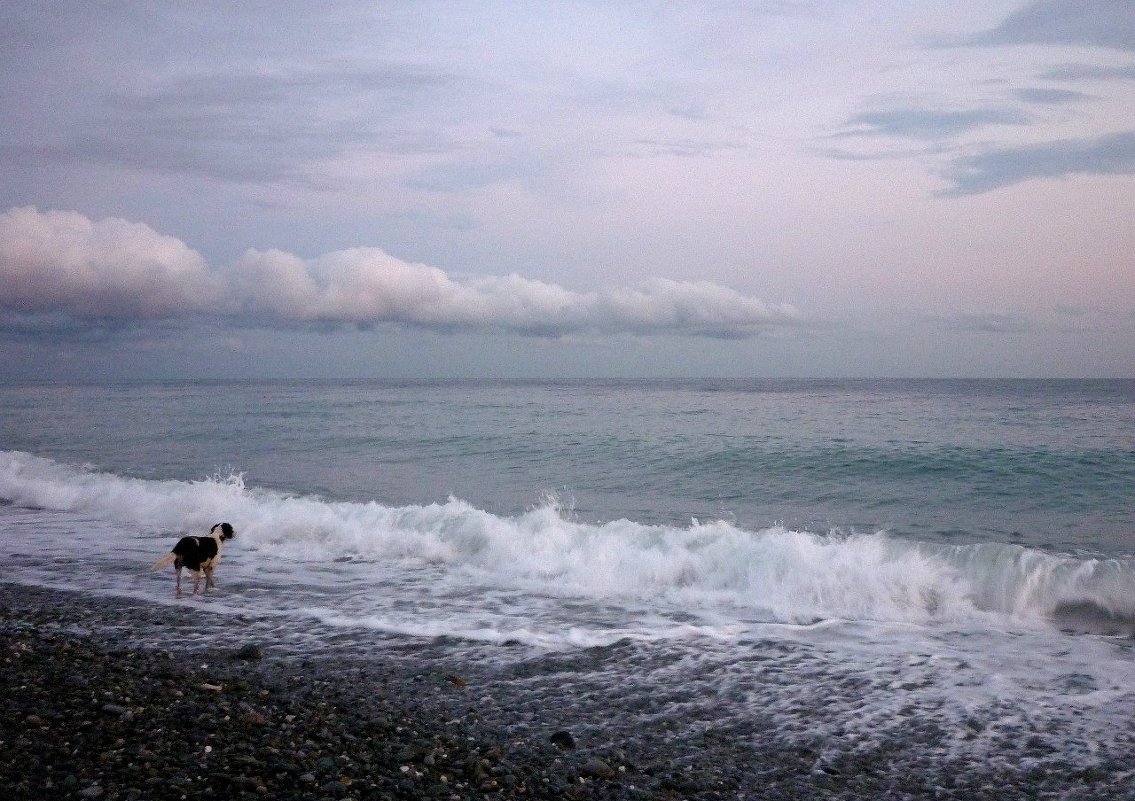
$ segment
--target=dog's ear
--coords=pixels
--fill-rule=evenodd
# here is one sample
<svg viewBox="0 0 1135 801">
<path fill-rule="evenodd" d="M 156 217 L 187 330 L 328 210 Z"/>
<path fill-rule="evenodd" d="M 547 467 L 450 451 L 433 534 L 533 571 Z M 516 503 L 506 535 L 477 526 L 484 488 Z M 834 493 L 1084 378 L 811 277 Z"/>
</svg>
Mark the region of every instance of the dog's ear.
<svg viewBox="0 0 1135 801">
<path fill-rule="evenodd" d="M 235 534 L 233 527 L 228 523 L 221 523 L 222 537 L 226 539 L 233 538 Z"/>
</svg>

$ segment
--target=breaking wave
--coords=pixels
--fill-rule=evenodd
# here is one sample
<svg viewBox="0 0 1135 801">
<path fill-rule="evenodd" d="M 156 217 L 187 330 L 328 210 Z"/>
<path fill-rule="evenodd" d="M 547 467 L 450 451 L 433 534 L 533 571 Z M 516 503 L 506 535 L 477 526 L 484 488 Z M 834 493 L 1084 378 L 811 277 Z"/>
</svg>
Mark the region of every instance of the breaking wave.
<svg viewBox="0 0 1135 801">
<path fill-rule="evenodd" d="M 1130 560 L 1085 558 L 994 542 L 954 546 L 907 541 L 881 532 L 848 535 L 791 530 L 782 526 L 750 531 L 724 521 L 692 522 L 687 526 L 648 525 L 625 519 L 597 523 L 577 520 L 552 498 L 515 517 L 497 516 L 457 499 L 426 505 L 340 502 L 246 486 L 241 475 L 217 476 L 196 481 L 154 480 L 119 476 L 16 451 L 0 451 L 0 499 L 13 506 L 79 514 L 108 524 L 127 538 L 205 529 L 221 519 L 235 524 L 241 549 L 253 549 L 286 572 L 292 566 L 382 563 L 412 569 L 425 567 L 471 585 L 558 597 L 708 611 L 747 621 L 805 623 L 834 619 L 941 625 L 1054 625 L 1066 630 L 1108 633 L 1135 632 L 1135 567 Z"/>
</svg>

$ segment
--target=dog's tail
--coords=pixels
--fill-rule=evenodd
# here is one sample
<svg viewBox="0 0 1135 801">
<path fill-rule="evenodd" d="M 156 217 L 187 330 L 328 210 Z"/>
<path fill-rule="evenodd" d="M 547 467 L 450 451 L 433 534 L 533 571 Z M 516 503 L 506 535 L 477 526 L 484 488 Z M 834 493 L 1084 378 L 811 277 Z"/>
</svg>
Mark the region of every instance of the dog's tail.
<svg viewBox="0 0 1135 801">
<path fill-rule="evenodd" d="M 176 554 L 171 553 L 154 563 L 152 567 L 153 570 L 163 569 L 172 565 L 173 565 L 176 559 Z"/>
</svg>

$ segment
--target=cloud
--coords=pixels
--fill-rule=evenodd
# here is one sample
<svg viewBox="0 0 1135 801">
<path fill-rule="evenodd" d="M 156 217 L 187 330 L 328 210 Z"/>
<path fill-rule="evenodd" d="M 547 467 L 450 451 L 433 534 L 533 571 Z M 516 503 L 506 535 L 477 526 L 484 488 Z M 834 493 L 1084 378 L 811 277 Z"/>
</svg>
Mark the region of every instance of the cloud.
<svg viewBox="0 0 1135 801">
<path fill-rule="evenodd" d="M 65 331 L 68 320 L 126 323 L 207 316 L 225 324 L 326 328 L 394 324 L 440 331 L 503 331 L 531 336 L 556 337 L 585 332 L 739 338 L 800 322 L 800 312 L 788 305 L 773 306 L 719 284 L 655 279 L 642 288 L 612 287 L 586 293 L 518 275 L 455 278 L 435 267 L 400 260 L 377 248 L 352 248 L 308 259 L 279 250 L 250 250 L 232 266 L 211 270 L 199 255 L 177 239 L 159 234 L 146 225 L 111 219 L 94 222 L 75 212 L 39 212 L 33 208 L 17 208 L 0 215 L 0 314 L 19 316 L 25 332 L 39 320 L 46 330 Z"/>
<path fill-rule="evenodd" d="M 26 314 L 62 313 L 79 320 L 121 319 L 137 320 L 179 317 L 208 311 L 223 298 L 223 283 L 210 271 L 201 256 L 178 239 L 158 233 L 146 225 L 113 218 L 93 222 L 77 212 L 53 211 L 42 213 L 29 207 L 11 209 L 0 216 L 0 309 Z"/>
<path fill-rule="evenodd" d="M 495 164 L 470 162 L 463 161 L 429 165 L 404 181 L 406 187 L 431 192 L 451 192 L 488 187 L 498 183 L 521 178 L 523 173 L 520 165 L 499 163 Z"/>
<path fill-rule="evenodd" d="M 846 143 L 864 142 L 869 149 L 865 152 L 842 147 L 814 148 L 812 152 L 832 159 L 865 161 L 920 157 L 930 153 L 943 152 L 954 146 L 950 141 L 956 137 L 991 126 L 1002 125 L 1027 125 L 1032 121 L 1029 116 L 1013 108 L 981 108 L 950 110 L 905 106 L 897 108 L 862 112 L 848 118 L 843 129 L 825 137 L 827 141 Z M 894 140 L 907 140 L 900 146 L 879 147 L 879 136 Z"/>
<path fill-rule="evenodd" d="M 711 282 L 681 282 L 655 278 L 643 290 L 619 287 L 584 293 L 518 275 L 472 277 L 459 282 L 436 267 L 404 262 L 377 248 L 354 248 L 307 260 L 283 251 L 248 251 L 233 270 L 232 283 L 247 313 L 268 323 L 395 323 L 440 330 L 503 330 L 533 336 L 559 336 L 582 332 L 653 334 L 661 333 L 721 337 L 745 337 L 776 325 L 792 324 L 800 318 L 796 310 L 788 306 L 771 307 L 756 299 Z"/>
<path fill-rule="evenodd" d="M 453 90 L 458 78 L 447 73 L 396 64 L 355 70 L 288 67 L 274 72 L 197 73 L 172 77 L 144 86 L 124 85 L 93 90 L 69 137 L 7 145 L 4 149 L 9 154 L 38 157 L 56 163 L 92 162 L 167 173 L 202 175 L 236 183 L 273 182 L 319 186 L 319 164 L 348 152 L 365 151 L 400 155 L 450 153 L 459 145 L 443 131 L 415 118 L 414 111 Z"/>
<path fill-rule="evenodd" d="M 1092 96 L 1082 92 L 1059 89 L 1031 87 L 1014 90 L 1014 95 L 1025 102 L 1048 105 L 1079 102 L 1092 99 Z"/>
<path fill-rule="evenodd" d="M 996 27 L 973 38 L 968 44 L 989 46 L 1031 44 L 1089 46 L 1134 51 L 1135 47 L 1135 3 L 1125 0 L 1035 0 L 1008 17 Z"/>
<path fill-rule="evenodd" d="M 948 317 L 932 318 L 932 322 L 937 323 L 940 327 L 953 331 L 987 334 L 1016 334 L 1028 332 L 1034 328 L 1033 323 L 1026 318 L 1015 314 L 996 312 L 977 312 L 973 313 L 961 313 Z"/>
<path fill-rule="evenodd" d="M 1100 308 L 1096 306 L 1067 304 L 1061 303 L 1054 307 L 1057 314 L 1074 319 L 1080 319 L 1097 316 L 1101 313 Z"/>
<path fill-rule="evenodd" d="M 1031 120 L 1023 113 L 1010 109 L 973 109 L 952 111 L 907 107 L 883 111 L 863 112 L 850 117 L 846 124 L 850 129 L 835 135 L 841 137 L 876 136 L 881 135 L 926 140 L 931 140 L 958 135 L 990 125 L 1025 125 Z"/>
<path fill-rule="evenodd" d="M 1022 147 L 995 149 L 954 159 L 944 174 L 953 183 L 953 187 L 939 194 L 950 196 L 977 194 L 1039 178 L 1055 178 L 1078 174 L 1095 175 L 1135 175 L 1135 130 L 1084 139 L 1068 139 Z"/>
<path fill-rule="evenodd" d="M 665 140 L 642 138 L 635 140 L 624 153 L 633 157 L 658 157 L 662 156 L 705 158 L 728 152 L 742 152 L 748 149 L 749 145 L 740 141 L 718 140 L 712 141 L 695 139 L 686 137 Z"/>
<path fill-rule="evenodd" d="M 1066 64 L 1051 69 L 1039 76 L 1043 79 L 1057 81 L 1075 81 L 1088 80 L 1111 81 L 1124 81 L 1135 80 L 1135 64 L 1122 66 L 1115 66 L 1080 64 Z"/>
</svg>

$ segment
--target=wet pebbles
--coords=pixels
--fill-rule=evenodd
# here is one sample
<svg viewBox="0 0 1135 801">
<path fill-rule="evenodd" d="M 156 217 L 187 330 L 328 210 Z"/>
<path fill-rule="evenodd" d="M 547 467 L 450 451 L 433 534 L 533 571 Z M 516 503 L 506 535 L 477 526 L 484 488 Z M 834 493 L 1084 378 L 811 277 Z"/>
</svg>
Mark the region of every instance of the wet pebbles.
<svg viewBox="0 0 1135 801">
<path fill-rule="evenodd" d="M 891 798 L 896 799 L 1135 798 L 1119 764 L 1034 775 L 1021 771 L 918 762 L 916 742 L 871 754 L 828 754 L 780 741 L 774 729 L 754 721 L 691 726 L 661 719 L 644 728 L 642 715 L 623 714 L 616 686 L 603 701 L 602 682 L 617 682 L 617 673 L 579 669 L 581 689 L 574 692 L 563 662 L 522 662 L 510 670 L 477 662 L 455 663 L 451 650 L 404 643 L 388 656 L 303 658 L 274 653 L 270 644 L 231 641 L 207 650 L 179 648 L 174 635 L 160 648 L 133 645 L 129 633 L 144 627 L 185 630 L 201 612 L 189 605 L 150 608 L 144 604 L 0 584 L 0 785 L 4 799 L 312 799 L 737 799 Z M 562 691 L 549 698 L 531 692 L 531 679 L 543 669 L 557 669 Z"/>
</svg>

